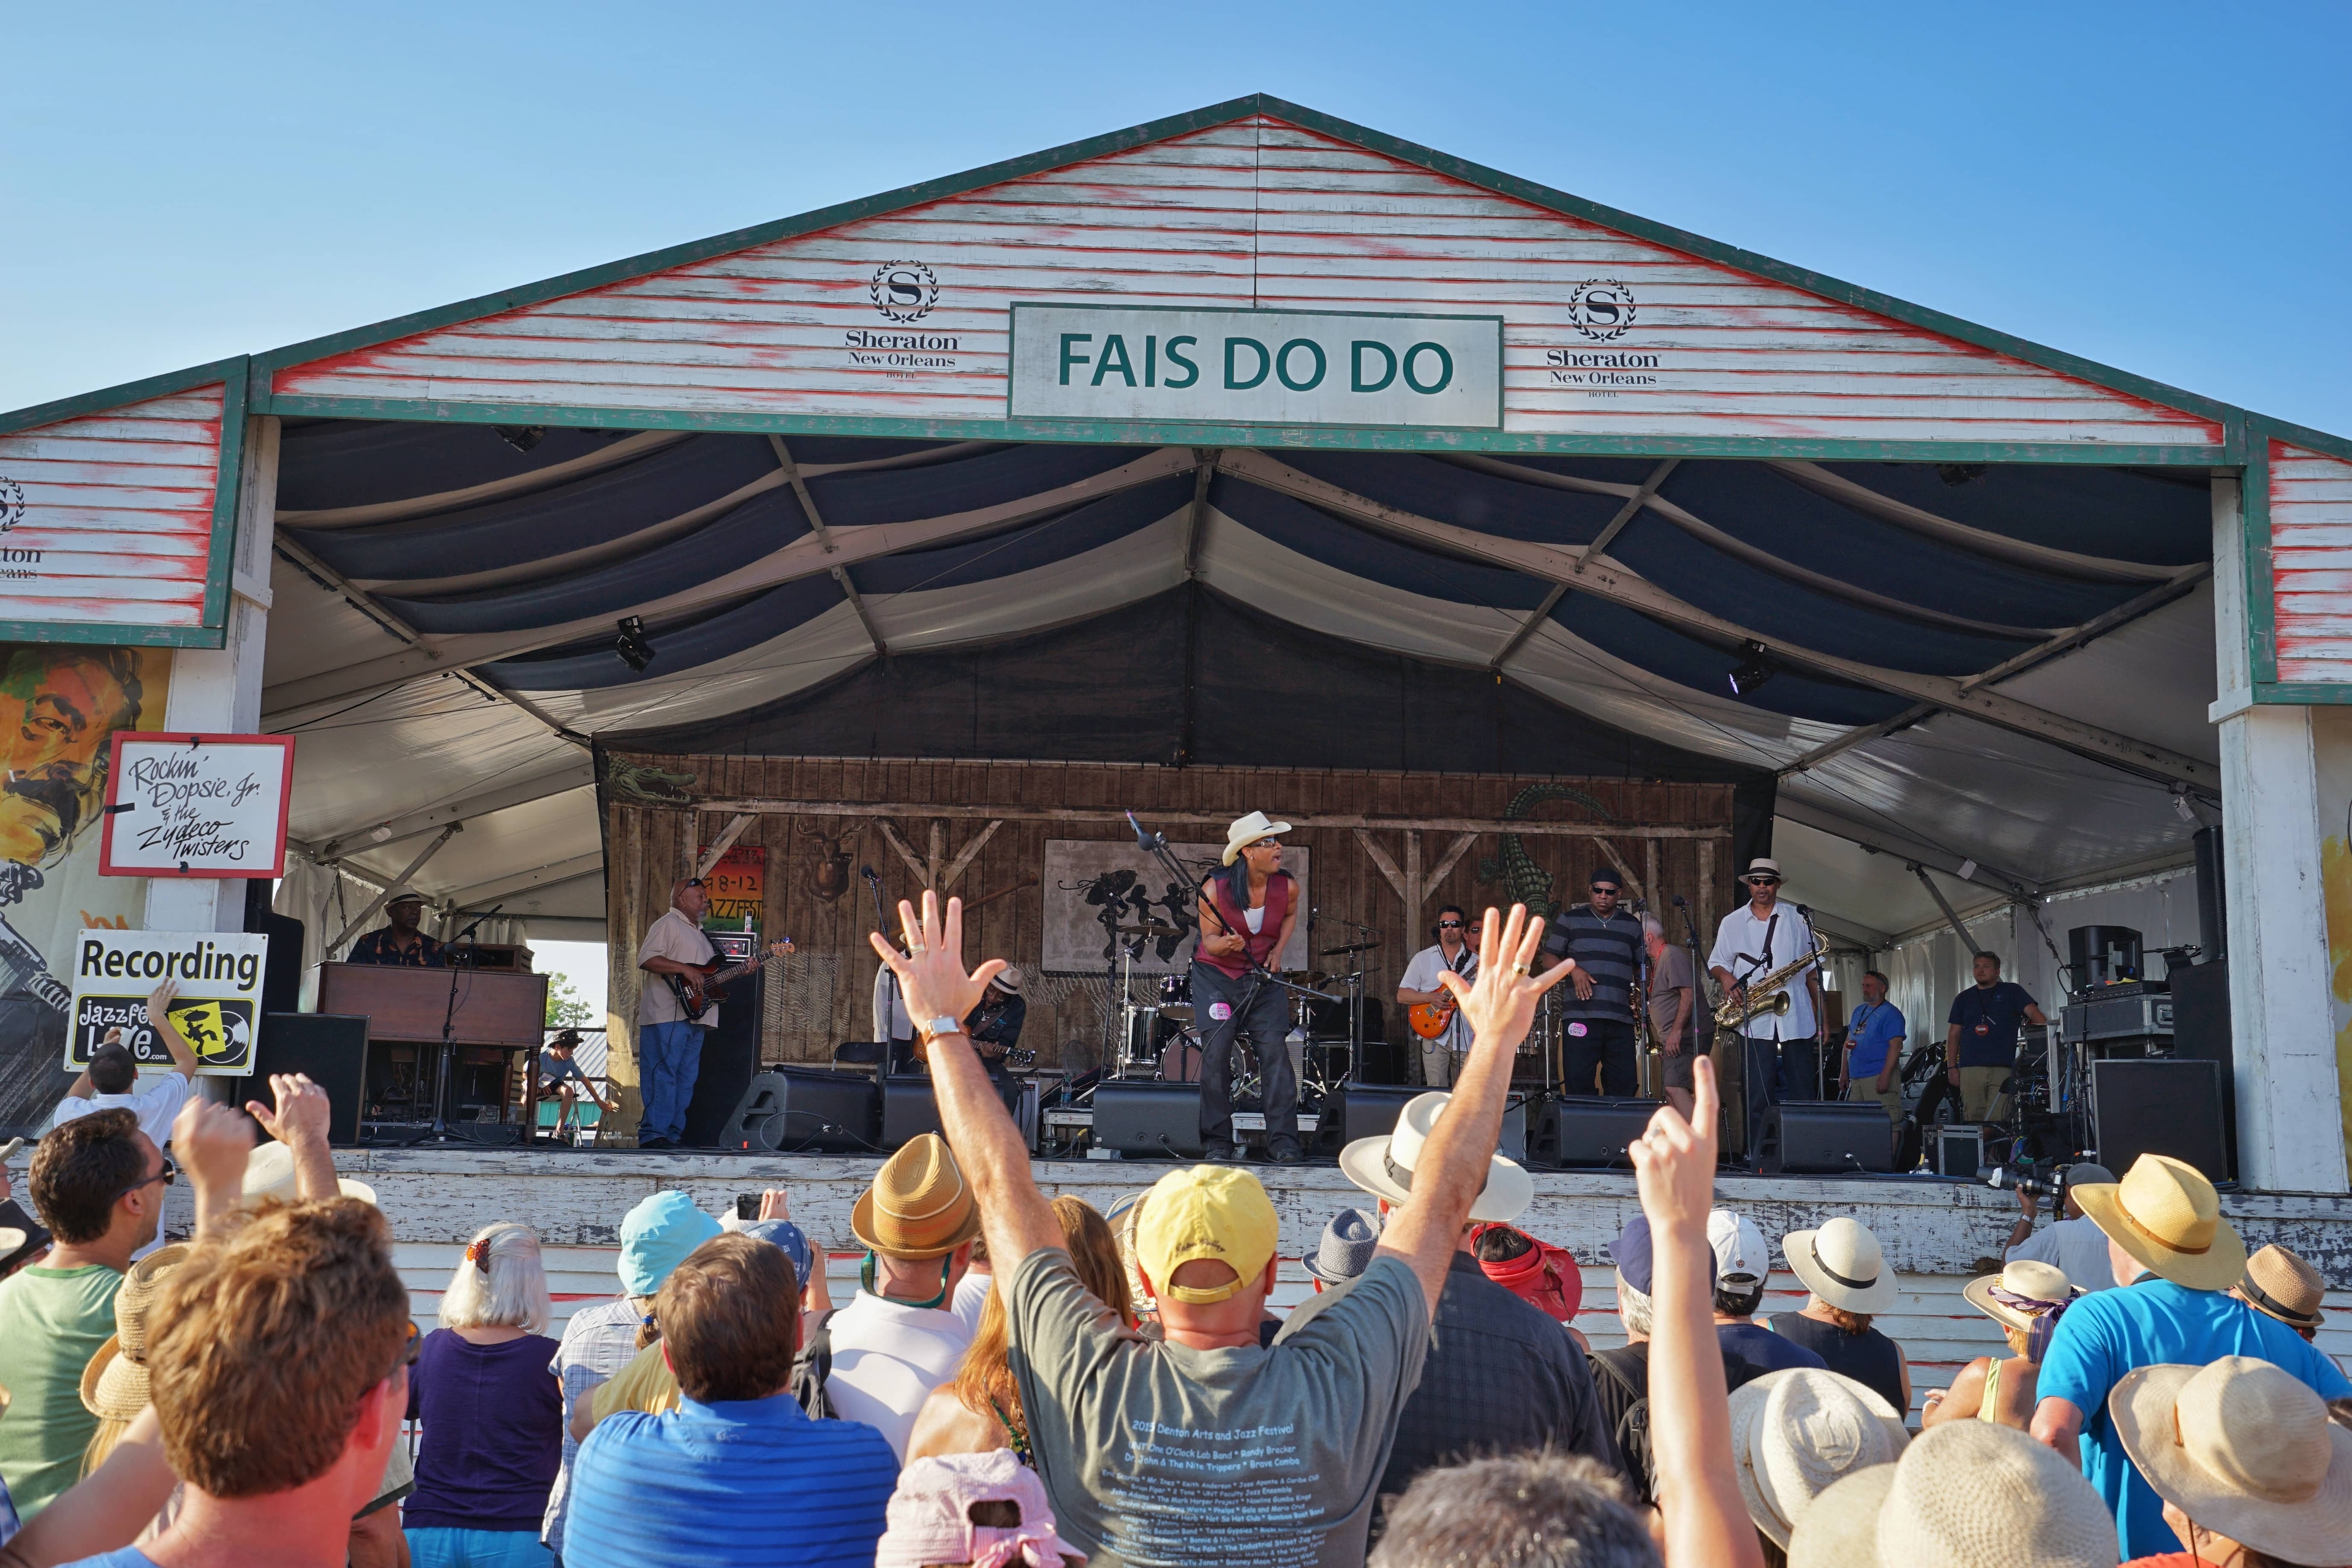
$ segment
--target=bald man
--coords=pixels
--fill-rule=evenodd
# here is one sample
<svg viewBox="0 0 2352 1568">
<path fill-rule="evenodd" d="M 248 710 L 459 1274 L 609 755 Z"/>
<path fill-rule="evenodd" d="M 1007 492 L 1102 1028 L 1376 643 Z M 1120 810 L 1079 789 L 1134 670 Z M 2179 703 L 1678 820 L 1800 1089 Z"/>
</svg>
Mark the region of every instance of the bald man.
<svg viewBox="0 0 2352 1568">
<path fill-rule="evenodd" d="M 685 878 L 674 884 L 670 908 L 651 926 L 637 953 L 643 976 L 638 1011 L 638 1052 L 643 1112 L 637 1138 L 640 1149 L 678 1148 L 697 1076 L 705 1031 L 717 1027 L 719 1013 L 715 1002 L 696 1021 L 688 1021 L 683 1005 L 665 976 L 700 979 L 716 951 L 698 923 L 709 908 L 709 896 L 700 878 Z"/>
</svg>

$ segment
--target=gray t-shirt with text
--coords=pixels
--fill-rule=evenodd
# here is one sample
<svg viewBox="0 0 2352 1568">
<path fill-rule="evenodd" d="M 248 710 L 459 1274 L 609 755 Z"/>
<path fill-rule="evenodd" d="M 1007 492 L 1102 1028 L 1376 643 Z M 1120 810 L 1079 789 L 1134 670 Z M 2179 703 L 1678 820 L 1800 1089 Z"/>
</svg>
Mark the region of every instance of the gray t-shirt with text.
<svg viewBox="0 0 2352 1568">
<path fill-rule="evenodd" d="M 1018 1384 L 1040 1475 L 1053 1502 L 1060 1534 L 1089 1553 L 1089 1568 L 1361 1568 L 1373 1504 L 1404 1401 L 1418 1382 L 1428 1341 L 1428 1306 L 1418 1279 L 1400 1258 L 1381 1256 L 1343 1297 L 1324 1296 L 1295 1311 L 1271 1346 L 1202 1351 L 1148 1339 L 1128 1328 L 1081 1284 L 1065 1250 L 1033 1251 L 1010 1273 L 1010 1364 Z"/>
</svg>

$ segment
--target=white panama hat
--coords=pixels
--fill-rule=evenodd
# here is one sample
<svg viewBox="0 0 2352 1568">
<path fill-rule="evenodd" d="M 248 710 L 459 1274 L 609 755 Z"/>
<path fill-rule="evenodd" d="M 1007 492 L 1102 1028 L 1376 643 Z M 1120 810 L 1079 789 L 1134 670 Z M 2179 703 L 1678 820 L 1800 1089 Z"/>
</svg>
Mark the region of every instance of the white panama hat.
<svg viewBox="0 0 2352 1568">
<path fill-rule="evenodd" d="M 1432 1092 L 1415 1097 L 1402 1108 L 1391 1134 L 1357 1140 L 1347 1144 L 1339 1157 L 1342 1173 L 1358 1187 L 1394 1205 L 1409 1204 L 1413 1173 L 1428 1138 L 1451 1099 L 1448 1093 Z M 1471 1221 L 1509 1221 L 1523 1213 L 1533 1200 L 1532 1177 L 1519 1165 L 1498 1152 L 1491 1156 L 1487 1179 L 1466 1215 Z"/>
</svg>

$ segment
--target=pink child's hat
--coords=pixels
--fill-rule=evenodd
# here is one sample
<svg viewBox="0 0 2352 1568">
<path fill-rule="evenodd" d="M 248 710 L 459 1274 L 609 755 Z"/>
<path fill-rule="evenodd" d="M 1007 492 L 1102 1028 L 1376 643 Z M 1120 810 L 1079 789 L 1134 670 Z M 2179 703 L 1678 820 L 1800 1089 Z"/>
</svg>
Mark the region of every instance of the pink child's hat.
<svg viewBox="0 0 2352 1568">
<path fill-rule="evenodd" d="M 979 1568 L 1075 1568 L 1086 1555 L 1056 1536 L 1055 1520 L 1042 1482 L 1008 1450 L 1002 1449 L 984 1453 L 946 1455 L 917 1460 L 904 1468 L 887 1510 L 887 1528 L 877 1546 L 876 1568 L 923 1568 L 929 1564 L 970 1564 Z M 1018 1525 L 987 1525 L 971 1522 L 972 1504 L 1008 1502 L 1018 1511 Z"/>
</svg>

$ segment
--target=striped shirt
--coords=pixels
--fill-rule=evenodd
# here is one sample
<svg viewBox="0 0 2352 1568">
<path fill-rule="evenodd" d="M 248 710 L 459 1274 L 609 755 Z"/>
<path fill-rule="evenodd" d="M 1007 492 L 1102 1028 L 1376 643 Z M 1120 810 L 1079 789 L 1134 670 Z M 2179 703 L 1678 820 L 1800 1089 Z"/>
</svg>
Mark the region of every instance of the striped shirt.
<svg viewBox="0 0 2352 1568">
<path fill-rule="evenodd" d="M 1591 996 L 1580 1000 L 1571 984 L 1558 990 L 1561 1016 L 1567 1018 L 1631 1020 L 1631 992 L 1642 947 L 1643 931 L 1640 918 L 1621 908 L 1607 921 L 1596 916 L 1589 904 L 1580 904 L 1553 915 L 1546 936 L 1543 952 L 1557 956 L 1565 953 L 1591 976 L 1593 986 Z"/>
<path fill-rule="evenodd" d="M 798 1568 L 872 1564 L 898 1473 L 898 1462 L 879 1432 L 859 1422 L 810 1420 L 788 1393 L 762 1399 L 704 1404 L 688 1399 L 668 1414 L 621 1413 L 601 1422 L 579 1451 L 562 1558 L 572 1568 L 727 1568 L 792 1564 Z"/>
<path fill-rule="evenodd" d="M 574 1312 L 565 1325 L 561 1343 L 549 1369 L 559 1381 L 564 1415 L 560 1469 L 549 1494 L 541 1539 L 559 1557 L 563 1552 L 563 1536 L 572 1470 L 580 1446 L 571 1434 L 569 1416 L 577 1400 L 628 1365 L 638 1351 L 635 1341 L 644 1313 L 635 1299 L 625 1295 Z"/>
</svg>

